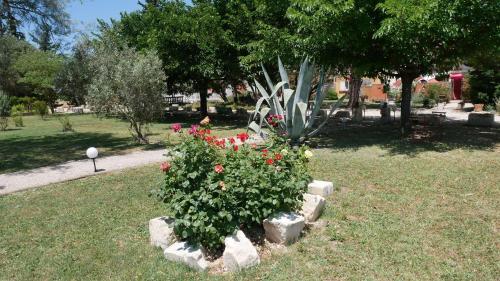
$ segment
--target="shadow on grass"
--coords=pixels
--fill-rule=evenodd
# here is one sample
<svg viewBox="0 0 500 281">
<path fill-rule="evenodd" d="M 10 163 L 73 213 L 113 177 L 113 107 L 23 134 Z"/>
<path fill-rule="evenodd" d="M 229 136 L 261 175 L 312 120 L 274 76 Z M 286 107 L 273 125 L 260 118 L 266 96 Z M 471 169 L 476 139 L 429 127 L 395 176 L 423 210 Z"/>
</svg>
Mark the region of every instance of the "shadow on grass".
<svg viewBox="0 0 500 281">
<path fill-rule="evenodd" d="M 108 133 L 83 133 L 75 132 L 73 133 L 64 133 L 50 136 L 13 138 L 5 140 L 0 140 L 0 173 L 5 173 L 57 164 L 72 160 L 78 160 L 87 158 L 85 154 L 87 147 L 94 146 L 104 150 L 103 156 L 121 151 L 138 146 L 137 144 L 133 143 L 129 137 L 118 138 Z M 63 170 L 64 166 L 59 167 Z"/>
<path fill-rule="evenodd" d="M 212 128 L 217 129 L 231 130 L 245 128 L 248 123 L 248 116 L 229 115 L 213 114 L 209 114 L 211 122 Z M 193 124 L 199 124 L 202 119 L 201 114 L 197 112 L 183 112 L 179 113 L 169 113 L 158 123 L 165 124 L 180 123 L 183 128 L 188 128 Z"/>
<path fill-rule="evenodd" d="M 500 143 L 500 128 L 496 127 L 492 128 L 472 127 L 466 126 L 464 122 L 447 122 L 438 126 L 415 126 L 413 132 L 409 138 L 401 138 L 398 123 L 384 125 L 374 120 L 367 120 L 357 124 L 351 123 L 344 126 L 339 123 L 333 123 L 320 135 L 312 140 L 320 147 L 331 148 L 335 150 L 356 150 L 363 147 L 374 146 L 379 146 L 386 150 L 393 155 L 401 154 L 413 156 L 425 151 L 444 152 L 457 149 L 476 150 L 494 151 L 496 146 Z"/>
</svg>

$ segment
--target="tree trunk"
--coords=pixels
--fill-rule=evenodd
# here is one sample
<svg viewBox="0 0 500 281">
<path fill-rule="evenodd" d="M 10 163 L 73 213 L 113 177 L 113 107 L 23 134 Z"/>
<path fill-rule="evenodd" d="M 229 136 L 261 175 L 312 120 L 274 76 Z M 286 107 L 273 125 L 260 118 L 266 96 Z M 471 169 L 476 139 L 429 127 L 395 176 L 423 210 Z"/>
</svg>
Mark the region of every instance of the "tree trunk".
<svg viewBox="0 0 500 281">
<path fill-rule="evenodd" d="M 352 78 L 349 84 L 349 90 L 348 92 L 349 96 L 348 107 L 352 108 L 353 109 L 359 106 L 359 103 L 360 91 L 362 83 L 362 79 L 360 76 L 352 74 L 354 75 L 351 76 Z"/>
<path fill-rule="evenodd" d="M 17 31 L 17 21 L 14 16 L 12 12 L 11 4 L 10 4 L 9 0 L 3 0 L 2 3 L 5 10 L 6 18 L 7 18 L 8 30 L 10 34 L 21 39 L 22 39 L 20 35 Z"/>
<path fill-rule="evenodd" d="M 416 74 L 409 73 L 401 75 L 402 83 L 402 89 L 401 112 L 401 131 L 404 136 L 410 131 L 411 127 L 410 117 L 411 111 L 412 86 L 414 79 L 418 77 Z"/>
<path fill-rule="evenodd" d="M 202 117 L 204 117 L 208 115 L 207 99 L 208 95 L 207 88 L 207 83 L 203 83 L 199 86 L 200 102 L 200 110 Z"/>
<path fill-rule="evenodd" d="M 142 144 L 146 144 L 148 143 L 148 139 L 147 138 L 142 132 L 142 125 L 137 123 L 135 120 L 130 120 L 131 126 L 131 131 L 132 129 L 135 133 L 135 137 L 137 142 Z"/>
<path fill-rule="evenodd" d="M 234 83 L 231 85 L 233 89 L 233 96 L 234 102 L 237 106 L 239 103 L 239 98 L 238 94 L 237 85 L 238 84 Z"/>
</svg>

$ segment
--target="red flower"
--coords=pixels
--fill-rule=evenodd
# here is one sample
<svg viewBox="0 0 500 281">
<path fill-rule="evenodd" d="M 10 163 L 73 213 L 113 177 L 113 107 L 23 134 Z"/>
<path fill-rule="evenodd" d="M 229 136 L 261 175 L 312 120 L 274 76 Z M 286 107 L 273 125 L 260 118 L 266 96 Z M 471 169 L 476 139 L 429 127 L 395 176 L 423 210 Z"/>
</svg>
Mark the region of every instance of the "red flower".
<svg viewBox="0 0 500 281">
<path fill-rule="evenodd" d="M 275 164 L 274 163 L 274 160 L 271 158 L 270 158 L 266 160 L 266 164 L 271 165 Z"/>
<path fill-rule="evenodd" d="M 162 164 L 161 162 L 160 168 L 163 172 L 167 173 L 170 169 L 171 168 L 171 164 L 168 162 L 163 162 Z"/>
<path fill-rule="evenodd" d="M 263 149 L 262 152 L 262 157 L 267 158 L 268 154 L 268 150 L 267 149 Z"/>
<path fill-rule="evenodd" d="M 266 119 L 270 126 L 271 125 L 272 127 L 276 127 L 280 124 L 277 123 L 281 120 L 283 120 L 283 115 L 277 114 L 272 114 L 274 115 L 269 115 Z"/>
<path fill-rule="evenodd" d="M 182 128 L 180 123 L 176 123 L 171 125 L 171 129 L 176 133 L 182 130 L 180 129 Z"/>
<path fill-rule="evenodd" d="M 214 169 L 216 173 L 221 174 L 219 173 L 223 173 L 224 169 L 222 165 L 218 164 L 216 164 Z"/>
<path fill-rule="evenodd" d="M 274 155 L 274 159 L 277 161 L 281 160 L 283 157 L 281 154 L 277 153 Z"/>
<path fill-rule="evenodd" d="M 234 145 L 233 148 L 234 151 L 237 152 L 239 148 L 238 145 Z"/>
<path fill-rule="evenodd" d="M 210 144 L 213 143 L 213 142 L 215 138 L 216 137 L 209 136 L 205 136 L 204 139 L 206 142 Z"/>
<path fill-rule="evenodd" d="M 233 137 L 229 139 L 229 140 L 231 144 L 235 144 L 235 142 L 236 142 L 234 138 Z"/>
<path fill-rule="evenodd" d="M 237 138 L 242 142 L 245 142 L 249 137 L 248 133 L 239 133 L 241 134 L 237 134 Z"/>
<path fill-rule="evenodd" d="M 223 139 L 219 139 L 221 140 L 214 140 L 215 145 L 219 146 L 221 148 L 225 148 L 225 140 Z"/>
</svg>

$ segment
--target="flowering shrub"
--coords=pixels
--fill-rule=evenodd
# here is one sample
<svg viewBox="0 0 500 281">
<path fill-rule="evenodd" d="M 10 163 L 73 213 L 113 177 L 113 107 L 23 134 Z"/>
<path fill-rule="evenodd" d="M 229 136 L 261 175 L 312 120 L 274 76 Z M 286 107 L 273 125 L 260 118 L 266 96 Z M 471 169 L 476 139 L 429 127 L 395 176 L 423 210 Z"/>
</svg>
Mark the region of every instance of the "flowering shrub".
<svg viewBox="0 0 500 281">
<path fill-rule="evenodd" d="M 300 208 L 303 194 L 310 179 L 306 166 L 307 158 L 304 148 L 290 150 L 286 145 L 261 148 L 247 144 L 248 133 L 237 134 L 236 138 L 220 139 L 212 135 L 210 130 L 194 125 L 186 133 L 176 126 L 171 127 L 182 135 L 183 142 L 171 151 L 172 160 L 161 164 L 161 169 L 165 174 L 165 185 L 155 193 L 163 201 L 169 205 L 176 219 L 174 231 L 182 239 L 201 244 L 208 249 L 217 249 L 222 246 L 225 237 L 241 227 L 248 227 L 261 224 L 264 219 L 277 212 L 284 211 L 295 211 Z"/>
</svg>

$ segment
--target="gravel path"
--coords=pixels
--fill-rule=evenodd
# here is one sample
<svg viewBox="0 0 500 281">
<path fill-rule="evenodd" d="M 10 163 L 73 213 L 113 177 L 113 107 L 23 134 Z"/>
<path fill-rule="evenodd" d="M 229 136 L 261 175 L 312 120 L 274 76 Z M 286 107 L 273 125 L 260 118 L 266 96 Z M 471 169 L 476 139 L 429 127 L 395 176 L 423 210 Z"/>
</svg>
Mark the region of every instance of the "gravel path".
<svg viewBox="0 0 500 281">
<path fill-rule="evenodd" d="M 164 149 L 160 150 L 141 151 L 123 155 L 105 157 L 96 159 L 96 165 L 99 172 L 95 174 L 93 165 L 90 159 L 76 161 L 72 161 L 57 165 L 39 168 L 31 170 L 23 171 L 7 174 L 0 174 L 0 195 L 3 195 L 27 189 L 80 178 L 90 176 L 101 173 L 124 169 L 148 164 L 161 162 L 166 159 L 164 155 L 166 151 Z"/>
</svg>

